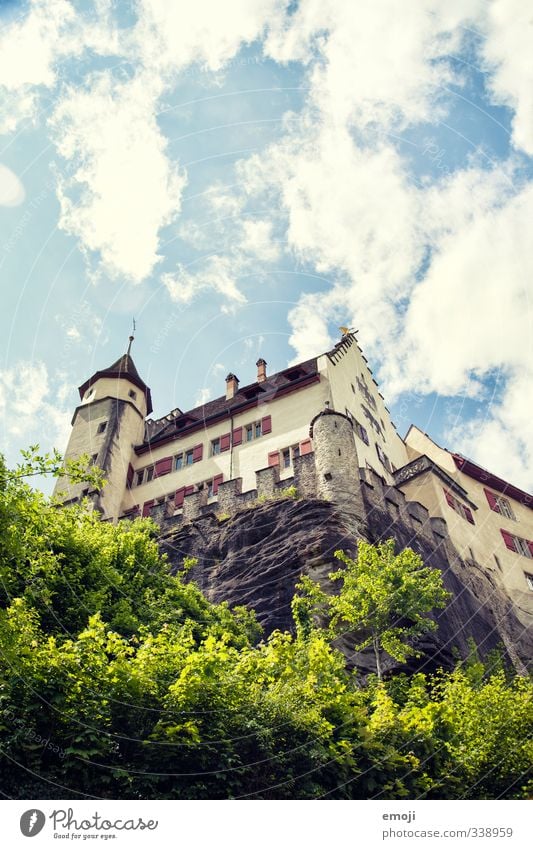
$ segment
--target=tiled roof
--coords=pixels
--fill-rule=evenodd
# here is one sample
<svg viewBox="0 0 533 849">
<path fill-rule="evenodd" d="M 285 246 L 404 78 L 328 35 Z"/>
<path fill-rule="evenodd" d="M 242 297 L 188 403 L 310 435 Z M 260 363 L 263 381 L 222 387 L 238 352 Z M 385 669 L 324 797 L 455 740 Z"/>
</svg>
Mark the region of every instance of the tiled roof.
<svg viewBox="0 0 533 849">
<path fill-rule="evenodd" d="M 145 393 L 148 414 L 152 411 L 152 406 L 150 390 L 140 376 L 130 354 L 127 353 L 123 355 L 109 367 L 98 371 L 87 380 L 79 389 L 80 398 L 83 398 L 88 388 L 97 380 L 103 377 L 109 377 L 118 378 L 125 377 Z"/>
<path fill-rule="evenodd" d="M 242 407 L 271 400 L 282 390 L 290 386 L 295 388 L 317 375 L 317 358 L 315 357 L 270 376 L 263 382 L 255 382 L 239 388 L 234 397 L 228 400 L 224 395 L 185 412 L 178 409 L 156 421 L 147 420 L 146 425 L 144 446 L 153 445 L 171 435 L 177 436 L 200 424 L 204 424 L 214 419 L 236 412 Z"/>
</svg>

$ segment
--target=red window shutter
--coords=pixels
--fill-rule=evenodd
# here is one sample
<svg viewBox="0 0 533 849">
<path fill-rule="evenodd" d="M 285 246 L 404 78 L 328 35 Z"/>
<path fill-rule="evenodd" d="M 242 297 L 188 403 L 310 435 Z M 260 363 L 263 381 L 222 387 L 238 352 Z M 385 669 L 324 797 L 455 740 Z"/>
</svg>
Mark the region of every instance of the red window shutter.
<svg viewBox="0 0 533 849">
<path fill-rule="evenodd" d="M 143 504 L 142 516 L 144 517 L 148 517 L 155 502 L 154 500 L 149 500 Z"/>
<path fill-rule="evenodd" d="M 533 557 L 533 541 L 529 541 L 528 539 L 527 543 L 532 557 Z"/>
<path fill-rule="evenodd" d="M 514 542 L 513 535 L 506 531 L 502 529 L 500 529 L 503 538 L 506 546 L 509 549 L 516 552 L 516 550 Z"/>
<path fill-rule="evenodd" d="M 280 462 L 279 455 L 279 451 L 274 451 L 276 452 L 270 452 L 268 455 L 268 465 L 271 466 L 278 466 Z"/>
<path fill-rule="evenodd" d="M 228 433 L 223 435 L 220 438 L 220 450 L 223 451 L 229 450 L 230 446 L 230 434 Z"/>
<path fill-rule="evenodd" d="M 190 485 L 190 486 L 185 487 L 184 496 L 188 496 L 189 495 L 195 491 L 195 489 L 194 485 Z"/>
<path fill-rule="evenodd" d="M 472 512 L 471 511 L 468 507 L 464 506 L 463 508 L 467 519 L 471 524 L 475 524 Z"/>
<path fill-rule="evenodd" d="M 134 471 L 133 467 L 130 462 L 128 466 L 127 477 L 127 486 L 130 487 L 133 481 L 134 475 Z"/>
<path fill-rule="evenodd" d="M 203 444 L 200 444 L 193 447 L 193 462 L 201 461 L 203 456 Z"/>
<path fill-rule="evenodd" d="M 312 446 L 311 439 L 305 439 L 307 440 L 303 440 L 300 444 L 300 455 L 304 455 L 312 453 Z"/>
<path fill-rule="evenodd" d="M 269 415 L 262 418 L 261 422 L 261 426 L 262 434 L 266 434 L 271 433 L 272 429 L 272 425 L 271 416 Z"/>
<path fill-rule="evenodd" d="M 242 427 L 238 427 L 233 430 L 233 444 L 234 446 L 239 445 L 242 443 L 242 437 L 243 429 Z"/>
<path fill-rule="evenodd" d="M 213 495 L 217 494 L 218 489 L 219 485 L 223 482 L 223 474 L 221 474 L 213 477 Z"/>
<path fill-rule="evenodd" d="M 455 501 L 453 495 L 450 494 L 445 488 L 444 491 L 447 503 L 454 509 L 455 509 Z"/>
<path fill-rule="evenodd" d="M 485 488 L 484 490 L 490 509 L 497 512 L 501 512 L 496 498 L 493 493 L 489 490 Z"/>
<path fill-rule="evenodd" d="M 167 457 L 156 462 L 154 472 L 154 478 L 156 478 L 166 474 L 172 471 L 172 457 Z"/>
<path fill-rule="evenodd" d="M 175 504 L 176 508 L 178 508 L 182 507 L 185 494 L 185 487 L 182 487 L 176 491 L 175 498 Z"/>
</svg>

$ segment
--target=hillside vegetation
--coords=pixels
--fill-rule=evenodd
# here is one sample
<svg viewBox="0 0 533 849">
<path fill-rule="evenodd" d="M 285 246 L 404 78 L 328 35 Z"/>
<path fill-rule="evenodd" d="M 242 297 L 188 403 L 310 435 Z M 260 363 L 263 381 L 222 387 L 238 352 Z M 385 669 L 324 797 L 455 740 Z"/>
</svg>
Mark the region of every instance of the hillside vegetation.
<svg viewBox="0 0 533 849">
<path fill-rule="evenodd" d="M 294 633 L 275 632 L 264 641 L 252 611 L 210 603 L 186 576 L 171 576 L 157 545 L 155 526 L 147 519 L 110 526 L 79 507 L 60 509 L 26 483 L 33 471 L 63 473 L 58 458 L 44 458 L 30 452 L 21 468 L 10 471 L 0 464 L 0 724 L 1 792 L 8 798 L 338 798 L 524 798 L 531 795 L 533 688 L 530 679 L 513 676 L 497 657 L 485 666 L 473 657 L 450 673 L 382 676 L 381 661 L 385 652 L 401 660 L 417 653 L 412 641 L 433 626 L 429 611 L 446 603 L 438 571 L 427 569 L 411 551 L 395 553 L 391 542 L 377 547 L 361 544 L 356 561 L 340 552 L 331 595 L 304 579 L 293 602 Z M 344 655 L 333 647 L 336 636 L 348 631 L 356 647 L 373 646 L 379 673 L 364 680 L 346 666 Z M 67 470 L 73 475 L 85 474 L 81 466 Z"/>
</svg>

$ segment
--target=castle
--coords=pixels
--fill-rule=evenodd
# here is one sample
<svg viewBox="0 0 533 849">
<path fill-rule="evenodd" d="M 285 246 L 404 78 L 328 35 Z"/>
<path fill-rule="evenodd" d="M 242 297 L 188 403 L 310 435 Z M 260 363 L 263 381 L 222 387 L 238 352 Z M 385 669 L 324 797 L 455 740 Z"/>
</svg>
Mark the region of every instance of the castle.
<svg viewBox="0 0 533 849">
<path fill-rule="evenodd" d="M 134 365 L 130 350 L 108 368 L 98 371 L 79 388 L 81 402 L 75 410 L 66 458 L 86 453 L 103 469 L 108 483 L 100 493 L 59 480 L 55 491 L 67 504 L 85 497 L 107 522 L 149 515 L 160 525 L 162 540 L 207 516 L 228 517 L 251 505 L 291 493 L 306 499 L 319 499 L 331 503 L 353 535 L 368 538 L 375 516 L 386 515 L 392 529 L 397 522 L 409 528 L 412 547 L 424 540 L 425 551 L 444 550 L 448 561 L 477 571 L 508 601 L 525 633 L 533 623 L 533 497 L 462 456 L 439 447 L 417 427 L 411 426 L 404 440 L 399 435 L 353 332 L 346 332 L 332 350 L 270 376 L 264 359 L 257 360 L 256 380 L 242 388 L 235 374 L 227 375 L 224 395 L 186 412 L 176 408 L 160 419 L 147 418 L 152 412 L 151 394 Z"/>
</svg>

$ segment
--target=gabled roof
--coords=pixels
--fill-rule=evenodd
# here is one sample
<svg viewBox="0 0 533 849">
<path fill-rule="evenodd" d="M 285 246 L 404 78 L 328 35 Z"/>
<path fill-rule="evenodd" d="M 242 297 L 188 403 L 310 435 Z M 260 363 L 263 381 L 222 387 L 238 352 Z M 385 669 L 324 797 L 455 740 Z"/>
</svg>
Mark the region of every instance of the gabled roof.
<svg viewBox="0 0 533 849">
<path fill-rule="evenodd" d="M 141 378 L 130 354 L 124 354 L 108 368 L 98 371 L 81 386 L 79 388 L 80 397 L 82 400 L 86 392 L 98 379 L 106 377 L 119 379 L 124 378 L 128 380 L 139 388 L 145 395 L 147 406 L 147 415 L 152 412 L 152 405 L 150 389 Z"/>
<path fill-rule="evenodd" d="M 533 509 L 533 496 L 497 476 L 468 459 L 457 453 L 452 453 L 454 461 L 458 469 L 465 474 L 488 487 L 512 498 L 524 505 Z"/>
</svg>

